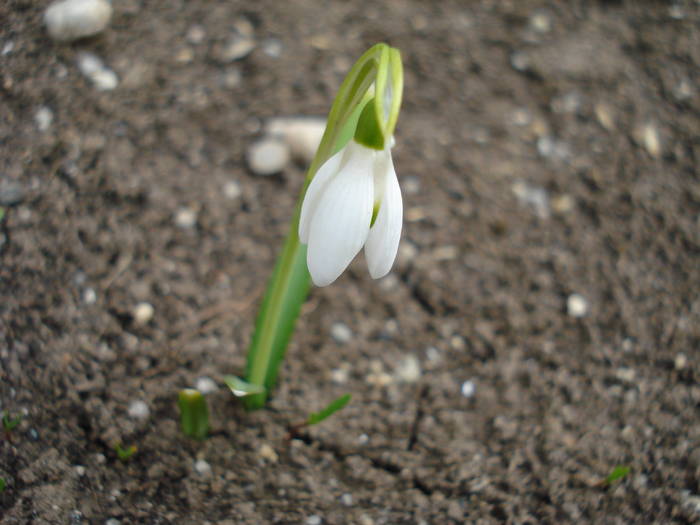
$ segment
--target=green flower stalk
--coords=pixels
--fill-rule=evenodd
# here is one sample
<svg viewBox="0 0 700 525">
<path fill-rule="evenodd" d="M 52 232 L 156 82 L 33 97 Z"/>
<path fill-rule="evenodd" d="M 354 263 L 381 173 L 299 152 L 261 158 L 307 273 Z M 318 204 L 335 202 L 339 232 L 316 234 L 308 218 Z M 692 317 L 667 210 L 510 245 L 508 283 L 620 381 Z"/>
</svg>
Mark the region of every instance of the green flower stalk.
<svg viewBox="0 0 700 525">
<path fill-rule="evenodd" d="M 401 103 L 403 84 L 402 64 L 399 51 L 384 44 L 377 44 L 364 53 L 351 69 L 342 84 L 330 111 L 325 132 L 308 172 L 283 248 L 272 275 L 259 312 L 248 355 L 245 383 L 251 386 L 264 388 L 263 392 L 246 395 L 243 400 L 248 409 L 261 408 L 273 386 L 298 314 L 313 281 L 318 287 L 330 284 L 341 274 L 363 246 L 371 276 L 376 279 L 388 273 L 394 261 L 400 237 L 402 220 L 402 200 L 390 150 Z"/>
</svg>

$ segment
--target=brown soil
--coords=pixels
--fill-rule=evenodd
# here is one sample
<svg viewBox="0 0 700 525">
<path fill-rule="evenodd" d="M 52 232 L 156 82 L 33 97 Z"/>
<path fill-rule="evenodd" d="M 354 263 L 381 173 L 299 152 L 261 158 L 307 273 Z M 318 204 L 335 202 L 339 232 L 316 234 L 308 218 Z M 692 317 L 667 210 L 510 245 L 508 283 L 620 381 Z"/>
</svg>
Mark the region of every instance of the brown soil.
<svg viewBox="0 0 700 525">
<path fill-rule="evenodd" d="M 41 23 L 46 1 L 4 0 L 0 13 L 0 196 L 11 204 L 2 222 L 0 281 L 0 410 L 25 416 L 0 442 L 0 475 L 8 484 L 0 496 L 1 524 L 115 524 L 406 523 L 691 523 L 700 520 L 700 397 L 698 352 L 700 345 L 700 141 L 700 7 L 696 1 L 480 1 L 338 3 L 117 0 L 111 25 L 101 36 L 71 45 L 51 43 Z M 256 309 L 303 179 L 303 167 L 291 166 L 277 177 L 257 177 L 246 169 L 245 152 L 269 116 L 324 115 L 350 62 L 376 41 L 388 41 L 404 53 L 406 91 L 394 156 L 404 193 L 406 221 L 399 260 L 391 277 L 373 283 L 360 258 L 336 284 L 311 292 L 268 410 L 247 414 L 223 387 L 210 395 L 213 436 L 199 444 L 178 431 L 177 391 L 201 378 L 242 372 Z M 285 440 L 286 426 L 346 391 L 355 396 L 347 409 L 295 440 Z M 97 53 L 121 78 L 115 91 L 100 92 L 77 70 L 76 57 L 82 50 Z M 221 51 L 241 18 L 252 23 L 257 47 L 240 61 L 225 63 Z M 396 382 L 396 371 L 410 355 L 419 360 L 422 373 L 416 382 Z M 571 316 L 566 302 L 573 293 L 582 295 L 588 308 L 582 317 Z M 138 325 L 132 311 L 143 300 L 154 306 L 154 318 Z M 38 130 L 34 115 L 44 105 L 55 115 L 47 132 Z M 632 467 L 627 477 L 606 487 L 601 481 L 618 465 Z M 341 321 L 353 331 L 349 343 L 334 341 L 330 328 Z M 175 218 L 183 207 L 197 213 L 193 227 L 178 225 Z M 139 447 L 130 461 L 118 460 L 114 443 Z M 151 411 L 142 420 L 128 415 L 132 402 L 142 400 Z M 229 199 L 223 190 L 231 181 L 240 184 L 241 196 Z M 470 399 L 460 393 L 465 380 L 476 386 Z"/>
</svg>

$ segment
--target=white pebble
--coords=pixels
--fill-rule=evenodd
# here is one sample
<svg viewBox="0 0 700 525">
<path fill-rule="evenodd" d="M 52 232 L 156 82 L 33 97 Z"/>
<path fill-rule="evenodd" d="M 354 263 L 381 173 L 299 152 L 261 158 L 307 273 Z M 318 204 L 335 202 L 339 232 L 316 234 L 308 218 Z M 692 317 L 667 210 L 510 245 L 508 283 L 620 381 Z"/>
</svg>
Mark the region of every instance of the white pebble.
<svg viewBox="0 0 700 525">
<path fill-rule="evenodd" d="M 150 414 L 150 410 L 148 406 L 145 402 L 140 400 L 137 400 L 132 402 L 129 406 L 128 411 L 129 416 L 135 419 L 144 419 L 148 418 Z"/>
<path fill-rule="evenodd" d="M 252 172 L 258 175 L 272 175 L 281 172 L 288 163 L 290 159 L 290 154 L 289 147 L 283 142 L 277 139 L 271 138 L 266 138 L 252 144 L 249 148 L 247 154 L 247 158 L 248 164 Z"/>
<path fill-rule="evenodd" d="M 331 328 L 331 337 L 337 342 L 341 344 L 348 343 L 352 338 L 352 332 L 348 326 L 342 323 L 334 323 Z"/>
<path fill-rule="evenodd" d="M 35 121 L 37 126 L 39 130 L 43 132 L 47 131 L 50 127 L 53 121 L 53 113 L 49 107 L 43 106 L 36 111 L 35 117 Z"/>
<path fill-rule="evenodd" d="M 530 64 L 530 60 L 526 53 L 521 51 L 518 51 L 511 54 L 510 61 L 513 68 L 518 71 L 524 71 L 528 69 Z"/>
<path fill-rule="evenodd" d="M 272 447 L 268 444 L 262 444 L 258 451 L 258 455 L 262 458 L 275 464 L 278 460 L 278 455 Z"/>
<path fill-rule="evenodd" d="M 552 23 L 550 17 L 547 13 L 543 12 L 536 12 L 530 19 L 530 25 L 532 29 L 539 33 L 546 33 L 550 31 Z"/>
<path fill-rule="evenodd" d="M 154 307 L 149 303 L 145 302 L 141 302 L 136 305 L 133 312 L 134 321 L 140 325 L 145 325 L 153 318 L 154 314 Z"/>
<path fill-rule="evenodd" d="M 571 317 L 580 318 L 584 317 L 588 311 L 588 302 L 582 295 L 578 294 L 571 294 L 567 300 L 567 312 Z"/>
<path fill-rule="evenodd" d="M 218 390 L 218 386 L 215 381 L 208 377 L 200 377 L 196 382 L 195 386 L 198 391 L 205 395 L 212 393 Z"/>
<path fill-rule="evenodd" d="M 344 493 L 343 495 L 342 493 L 340 500 L 343 505 L 348 506 L 352 506 L 353 504 L 353 499 L 352 494 L 348 493 Z"/>
<path fill-rule="evenodd" d="M 76 474 L 81 477 L 85 475 L 86 471 L 86 467 L 81 465 L 76 465 L 75 468 Z"/>
<path fill-rule="evenodd" d="M 409 355 L 400 361 L 395 371 L 395 376 L 398 381 L 406 383 L 415 383 L 421 377 L 421 369 L 419 361 L 415 356 Z"/>
<path fill-rule="evenodd" d="M 659 157 L 661 150 L 661 144 L 658 129 L 653 123 L 647 123 L 643 128 L 641 132 L 644 146 L 650 155 L 654 157 Z"/>
<path fill-rule="evenodd" d="M 202 459 L 200 459 L 195 462 L 194 466 L 195 470 L 199 475 L 204 476 L 208 476 L 212 474 L 212 469 L 209 463 Z"/>
<path fill-rule="evenodd" d="M 465 398 L 469 398 L 473 397 L 476 391 L 476 386 L 474 382 L 470 380 L 463 382 L 461 389 L 461 393 Z"/>
<path fill-rule="evenodd" d="M 45 12 L 44 19 L 49 34 L 54 40 L 68 42 L 100 33 L 108 24 L 112 14 L 111 4 L 106 0 L 66 0 L 52 3 Z"/>
<path fill-rule="evenodd" d="M 289 147 L 292 155 L 301 162 L 310 163 L 314 157 L 326 127 L 326 122 L 324 118 L 310 117 L 297 117 L 293 118 L 281 118 L 273 119 L 267 123 L 266 130 L 270 135 L 279 136 Z"/>
<path fill-rule="evenodd" d="M 683 369 L 687 366 L 687 358 L 685 354 L 684 353 L 680 353 L 675 357 L 674 364 L 675 369 L 679 371 Z"/>
<path fill-rule="evenodd" d="M 197 213 L 193 209 L 185 207 L 178 210 L 175 216 L 175 224 L 180 228 L 185 229 L 189 229 L 195 226 L 197 219 Z"/>
<path fill-rule="evenodd" d="M 634 369 L 625 367 L 617 369 L 615 374 L 617 379 L 626 383 L 633 383 L 636 377 L 636 373 Z"/>
<path fill-rule="evenodd" d="M 335 369 L 331 371 L 331 378 L 335 383 L 339 384 L 343 384 L 347 383 L 349 376 L 349 370 L 345 367 L 341 367 Z"/>
<path fill-rule="evenodd" d="M 306 521 L 306 525 L 321 525 L 322 521 L 321 517 L 317 515 L 313 515 L 308 517 Z"/>
<path fill-rule="evenodd" d="M 513 184 L 512 189 L 513 192 L 516 197 L 521 203 L 532 207 L 540 218 L 545 219 L 550 216 L 549 196 L 546 189 L 529 185 L 522 181 L 518 181 Z"/>
<path fill-rule="evenodd" d="M 0 50 L 0 55 L 5 56 L 11 53 L 14 49 L 14 42 L 12 41 L 7 41 L 3 46 L 1 52 Z"/>
<path fill-rule="evenodd" d="M 92 53 L 84 52 L 78 55 L 78 66 L 80 70 L 85 76 L 91 80 L 96 88 L 101 91 L 106 91 L 115 89 L 118 84 L 118 77 L 113 71 L 105 67 L 101 59 Z"/>
<path fill-rule="evenodd" d="M 255 41 L 251 38 L 244 36 L 236 36 L 229 41 L 221 52 L 221 59 L 225 62 L 230 62 L 241 59 L 250 54 L 255 47 Z"/>
<path fill-rule="evenodd" d="M 120 525 L 121 522 L 118 520 L 114 518 L 109 518 L 111 519 L 106 520 L 104 525 Z"/>
<path fill-rule="evenodd" d="M 241 196 L 242 192 L 241 188 L 239 183 L 235 181 L 228 181 L 223 188 L 224 196 L 228 199 L 232 200 L 237 198 Z"/>
<path fill-rule="evenodd" d="M 94 289 L 92 288 L 86 288 L 83 293 L 83 300 L 86 304 L 90 305 L 95 303 L 97 299 L 97 295 Z"/>
</svg>

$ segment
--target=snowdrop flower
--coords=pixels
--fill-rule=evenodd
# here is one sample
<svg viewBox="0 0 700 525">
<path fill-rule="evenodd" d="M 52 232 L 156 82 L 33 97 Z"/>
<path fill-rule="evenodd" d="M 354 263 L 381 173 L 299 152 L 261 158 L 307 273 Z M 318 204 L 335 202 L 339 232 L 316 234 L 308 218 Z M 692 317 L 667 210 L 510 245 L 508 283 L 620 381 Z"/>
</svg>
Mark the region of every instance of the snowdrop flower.
<svg viewBox="0 0 700 525">
<path fill-rule="evenodd" d="M 325 286 L 333 283 L 347 267 L 363 246 L 370 274 L 375 279 L 385 276 L 391 269 L 397 252 L 402 226 L 402 198 L 389 147 L 382 150 L 372 149 L 357 143 L 354 139 L 322 165 L 310 183 L 303 201 L 299 225 L 299 236 L 302 243 L 308 245 L 307 264 L 313 282 L 318 286 Z"/>
</svg>

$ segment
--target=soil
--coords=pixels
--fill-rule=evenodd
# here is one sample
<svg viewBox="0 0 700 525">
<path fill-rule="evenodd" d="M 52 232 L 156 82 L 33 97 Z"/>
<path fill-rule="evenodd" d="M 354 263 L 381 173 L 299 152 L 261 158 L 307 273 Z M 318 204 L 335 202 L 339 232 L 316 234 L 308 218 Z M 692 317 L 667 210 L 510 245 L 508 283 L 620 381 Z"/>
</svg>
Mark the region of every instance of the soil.
<svg viewBox="0 0 700 525">
<path fill-rule="evenodd" d="M 336 2 L 115 1 L 112 23 L 101 35 L 69 45 L 51 42 L 41 21 L 47 1 L 5 0 L 0 7 L 0 196 L 5 206 L 0 251 L 0 411 L 23 418 L 0 439 L 1 524 L 199 524 L 692 523 L 700 521 L 700 176 L 700 5 L 694 1 L 440 1 Z M 256 310 L 303 180 L 304 166 L 291 164 L 275 177 L 256 176 L 246 167 L 245 154 L 269 117 L 325 114 L 348 67 L 367 47 L 381 40 L 402 49 L 406 91 L 393 154 L 403 191 L 406 218 L 399 258 L 389 277 L 372 282 L 361 256 L 333 286 L 311 290 L 268 409 L 247 414 L 221 383 L 224 373 L 242 374 Z M 205 376 L 219 385 L 208 397 L 213 427 L 210 438 L 198 443 L 180 434 L 176 393 Z M 92 51 L 120 77 L 116 90 L 100 92 L 77 68 L 78 55 Z M 354 396 L 346 410 L 288 440 L 286 428 L 345 392 Z M 226 43 L 235 30 L 252 31 L 256 47 L 237 61 L 226 57 Z M 129 460 L 118 459 L 116 444 L 138 447 Z M 628 475 L 607 484 L 605 479 L 617 466 L 630 468 Z M 40 129 L 35 115 L 45 106 L 54 120 Z M 349 337 L 331 337 L 338 322 L 349 328 Z M 142 301 L 153 305 L 153 316 L 135 313 Z"/>
</svg>

